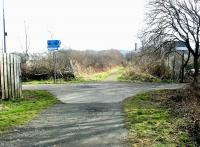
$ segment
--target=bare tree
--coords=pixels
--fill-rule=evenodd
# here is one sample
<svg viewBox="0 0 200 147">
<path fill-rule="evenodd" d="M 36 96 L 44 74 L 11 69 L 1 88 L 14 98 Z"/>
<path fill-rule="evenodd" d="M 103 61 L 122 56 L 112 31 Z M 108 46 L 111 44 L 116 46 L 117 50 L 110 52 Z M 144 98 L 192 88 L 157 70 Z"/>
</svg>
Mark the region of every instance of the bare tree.
<svg viewBox="0 0 200 147">
<path fill-rule="evenodd" d="M 198 62 L 200 55 L 200 43 L 199 39 L 200 31 L 200 0 L 150 0 L 148 7 L 148 11 L 147 18 L 148 18 L 147 27 L 143 34 L 143 37 L 150 42 L 155 43 L 153 44 L 158 44 L 158 47 L 161 48 L 167 44 L 173 44 L 177 41 L 181 41 L 185 42 L 186 45 L 190 54 L 194 57 L 193 63 L 195 71 L 194 75 L 193 86 L 195 87 L 199 86 L 198 85 L 199 65 Z"/>
</svg>

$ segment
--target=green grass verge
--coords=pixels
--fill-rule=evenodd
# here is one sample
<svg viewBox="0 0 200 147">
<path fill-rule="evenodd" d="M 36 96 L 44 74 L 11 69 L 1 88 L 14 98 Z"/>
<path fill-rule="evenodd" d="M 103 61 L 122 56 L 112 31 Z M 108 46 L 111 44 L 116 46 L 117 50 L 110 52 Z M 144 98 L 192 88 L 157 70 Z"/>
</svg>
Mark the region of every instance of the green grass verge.
<svg viewBox="0 0 200 147">
<path fill-rule="evenodd" d="M 180 130 L 180 126 L 184 126 L 186 122 L 183 118 L 176 117 L 172 115 L 169 113 L 169 109 L 165 108 L 162 106 L 160 106 L 160 103 L 156 102 L 151 99 L 152 94 L 150 93 L 142 93 L 144 94 L 140 94 L 128 99 L 123 102 L 123 107 L 125 114 L 125 116 L 126 126 L 129 131 L 129 137 L 128 137 L 131 144 L 131 145 L 136 146 L 145 146 L 152 147 L 150 146 L 161 147 L 169 146 L 172 147 L 190 145 L 191 145 L 190 139 L 188 133 Z"/>
<path fill-rule="evenodd" d="M 106 72 L 97 73 L 89 76 L 86 78 L 86 80 L 91 81 L 101 81 L 105 79 L 110 75 L 110 71 L 106 71 Z"/>
<path fill-rule="evenodd" d="M 20 98 L 15 100 L 5 101 L 1 101 L 0 108 L 0 133 L 1 133 L 10 129 L 11 128 L 24 123 L 34 118 L 40 112 L 45 108 L 57 102 L 57 101 L 53 95 L 46 91 L 23 91 L 23 98 Z"/>
</svg>

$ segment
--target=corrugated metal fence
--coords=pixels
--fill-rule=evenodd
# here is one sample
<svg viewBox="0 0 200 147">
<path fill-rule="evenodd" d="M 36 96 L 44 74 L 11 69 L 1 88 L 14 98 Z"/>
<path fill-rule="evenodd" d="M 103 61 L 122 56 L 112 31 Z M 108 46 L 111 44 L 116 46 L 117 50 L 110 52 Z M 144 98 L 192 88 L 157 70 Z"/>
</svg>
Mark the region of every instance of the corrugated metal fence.
<svg viewBox="0 0 200 147">
<path fill-rule="evenodd" d="M 0 99 L 12 99 L 21 97 L 22 92 L 21 79 L 21 59 L 19 56 L 12 54 L 0 54 L 0 80 L 1 84 L 0 85 Z"/>
</svg>

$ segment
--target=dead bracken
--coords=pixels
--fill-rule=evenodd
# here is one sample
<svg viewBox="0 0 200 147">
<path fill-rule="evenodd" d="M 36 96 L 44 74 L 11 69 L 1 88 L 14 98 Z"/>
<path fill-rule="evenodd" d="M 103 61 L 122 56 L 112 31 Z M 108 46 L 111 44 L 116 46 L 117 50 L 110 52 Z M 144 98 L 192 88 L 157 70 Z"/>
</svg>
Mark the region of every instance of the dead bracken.
<svg viewBox="0 0 200 147">
<path fill-rule="evenodd" d="M 187 122 L 187 127 L 186 125 L 184 129 L 186 129 L 189 133 L 192 139 L 196 142 L 199 147 L 200 143 L 200 93 L 197 92 L 190 88 L 185 88 L 187 89 L 183 89 L 166 91 L 164 97 L 165 97 L 165 101 L 161 103 L 165 106 L 170 109 L 170 112 L 175 115 L 179 115 L 185 118 Z"/>
</svg>

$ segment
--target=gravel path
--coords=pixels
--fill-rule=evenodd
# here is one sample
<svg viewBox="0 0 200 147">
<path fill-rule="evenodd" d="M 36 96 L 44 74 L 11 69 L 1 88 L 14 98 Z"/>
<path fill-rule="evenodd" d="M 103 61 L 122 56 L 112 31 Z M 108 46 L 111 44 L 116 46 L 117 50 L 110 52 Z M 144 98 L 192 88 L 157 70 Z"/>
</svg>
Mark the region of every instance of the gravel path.
<svg viewBox="0 0 200 147">
<path fill-rule="evenodd" d="M 123 115 L 120 103 L 123 99 L 141 92 L 156 89 L 172 89 L 182 87 L 182 85 L 172 84 L 132 84 L 112 82 L 108 82 L 106 83 L 75 84 L 57 85 L 29 85 L 23 86 L 23 89 L 27 89 L 32 90 L 36 89 L 43 90 L 47 90 L 54 94 L 62 103 L 52 106 L 41 113 L 41 115 L 28 123 L 13 130 L 9 133 L 0 136 L 0 147 L 23 147 L 36 146 L 71 147 L 120 147 L 127 146 L 126 136 L 128 135 L 123 123 Z"/>
</svg>

